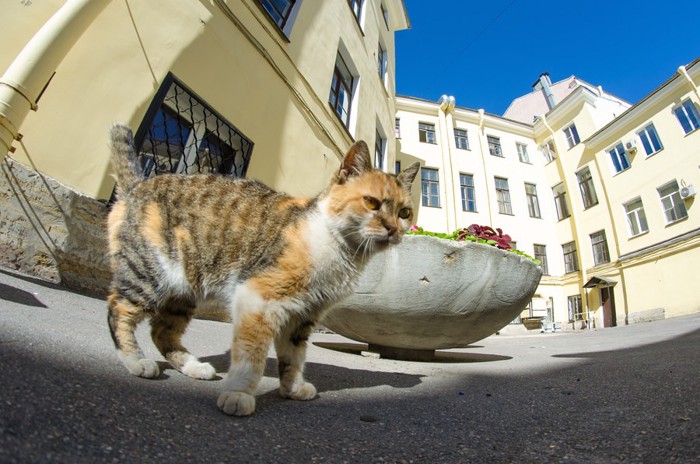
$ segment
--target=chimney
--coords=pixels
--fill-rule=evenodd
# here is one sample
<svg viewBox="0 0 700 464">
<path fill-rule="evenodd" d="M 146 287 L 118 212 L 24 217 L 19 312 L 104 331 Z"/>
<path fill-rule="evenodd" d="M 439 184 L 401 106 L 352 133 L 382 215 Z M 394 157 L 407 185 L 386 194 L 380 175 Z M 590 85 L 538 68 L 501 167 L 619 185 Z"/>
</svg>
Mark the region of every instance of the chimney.
<svg viewBox="0 0 700 464">
<path fill-rule="evenodd" d="M 536 91 L 540 90 L 543 92 L 547 104 L 549 109 L 552 109 L 556 104 L 554 97 L 551 91 L 551 82 L 549 73 L 545 72 L 540 75 L 538 79 L 533 85 L 533 90 Z"/>
</svg>

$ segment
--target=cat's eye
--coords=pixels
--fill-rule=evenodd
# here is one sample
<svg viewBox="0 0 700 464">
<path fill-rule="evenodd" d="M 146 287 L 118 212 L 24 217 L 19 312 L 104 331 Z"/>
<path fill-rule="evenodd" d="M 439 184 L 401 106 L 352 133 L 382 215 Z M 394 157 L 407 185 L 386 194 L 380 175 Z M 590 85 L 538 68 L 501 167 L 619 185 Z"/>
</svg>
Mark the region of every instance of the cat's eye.
<svg viewBox="0 0 700 464">
<path fill-rule="evenodd" d="M 369 209 L 374 211 L 379 210 L 381 203 L 378 199 L 371 197 L 368 196 L 363 198 L 365 206 Z"/>
<path fill-rule="evenodd" d="M 400 208 L 398 215 L 400 219 L 404 219 L 405 220 L 410 218 L 412 213 L 412 212 L 411 208 L 402 208 L 401 210 Z"/>
</svg>

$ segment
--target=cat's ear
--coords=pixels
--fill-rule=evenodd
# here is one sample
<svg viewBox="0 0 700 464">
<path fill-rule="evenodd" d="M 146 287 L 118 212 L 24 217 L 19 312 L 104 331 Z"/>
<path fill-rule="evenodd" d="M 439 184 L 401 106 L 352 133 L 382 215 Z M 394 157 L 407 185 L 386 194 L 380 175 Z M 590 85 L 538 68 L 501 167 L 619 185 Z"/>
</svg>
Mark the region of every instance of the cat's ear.
<svg viewBox="0 0 700 464">
<path fill-rule="evenodd" d="M 404 189 L 410 192 L 412 184 L 417 175 L 420 168 L 420 162 L 416 162 L 410 166 L 397 175 L 397 179 Z"/>
<path fill-rule="evenodd" d="M 363 141 L 360 140 L 352 145 L 346 154 L 343 160 L 339 171 L 337 175 L 337 180 L 341 183 L 345 181 L 348 178 L 361 175 L 372 170 L 373 170 L 371 158 L 367 144 Z"/>
</svg>

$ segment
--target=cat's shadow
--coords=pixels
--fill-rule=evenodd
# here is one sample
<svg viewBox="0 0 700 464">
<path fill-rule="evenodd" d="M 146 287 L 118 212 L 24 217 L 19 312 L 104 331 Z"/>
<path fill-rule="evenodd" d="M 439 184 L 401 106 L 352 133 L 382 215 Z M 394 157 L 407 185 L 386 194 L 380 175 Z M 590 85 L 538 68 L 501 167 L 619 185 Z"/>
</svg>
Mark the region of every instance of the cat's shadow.
<svg viewBox="0 0 700 464">
<path fill-rule="evenodd" d="M 305 377 L 316 387 L 319 393 L 351 389 L 360 389 L 386 385 L 395 388 L 411 388 L 421 383 L 422 375 L 387 372 L 381 372 L 358 369 L 354 369 L 327 364 L 307 362 L 304 369 Z M 217 372 L 226 372 L 229 366 L 230 358 L 230 351 L 223 354 L 200 358 L 200 362 L 210 362 Z M 273 358 L 267 358 L 265 367 L 264 376 L 278 378 L 277 360 Z"/>
</svg>

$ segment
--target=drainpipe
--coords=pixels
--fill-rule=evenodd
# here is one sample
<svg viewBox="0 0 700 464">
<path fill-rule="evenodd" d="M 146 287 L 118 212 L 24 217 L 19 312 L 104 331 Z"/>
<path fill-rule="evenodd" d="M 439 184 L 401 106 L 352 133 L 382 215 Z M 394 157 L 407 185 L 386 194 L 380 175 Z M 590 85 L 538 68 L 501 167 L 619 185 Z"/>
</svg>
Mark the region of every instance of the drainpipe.
<svg viewBox="0 0 700 464">
<path fill-rule="evenodd" d="M 48 85 L 57 67 L 83 33 L 111 0 L 67 0 L 31 39 L 0 78 L 0 162 L 8 152 L 15 152 L 11 142 L 21 139 L 19 129 L 30 110 L 38 110 L 37 102 Z"/>
<path fill-rule="evenodd" d="M 678 73 L 682 76 L 689 82 L 692 87 L 697 98 L 700 100 L 700 92 L 698 86 L 697 86 L 689 75 L 685 67 L 686 66 L 680 66 L 678 69 Z"/>
<path fill-rule="evenodd" d="M 478 137 L 479 145 L 483 169 L 486 179 L 487 184 L 491 178 L 489 170 L 487 169 L 486 156 L 487 151 L 484 150 L 483 140 L 484 132 L 485 113 L 483 109 L 478 109 L 479 119 L 478 128 L 479 126 Z M 494 209 L 491 200 L 490 188 L 486 188 L 486 198 L 488 206 L 489 224 L 491 227 L 495 227 L 493 213 Z"/>
<path fill-rule="evenodd" d="M 454 138 L 453 129 L 453 120 L 452 113 L 455 107 L 455 98 L 452 96 L 443 95 L 439 101 L 440 124 L 442 125 L 441 136 L 442 155 L 445 168 L 444 176 L 445 180 L 445 197 L 446 201 L 445 210 L 447 225 L 447 233 L 453 232 L 457 227 L 457 208 L 455 188 L 455 176 L 453 159 L 452 155 L 451 142 Z"/>
</svg>

